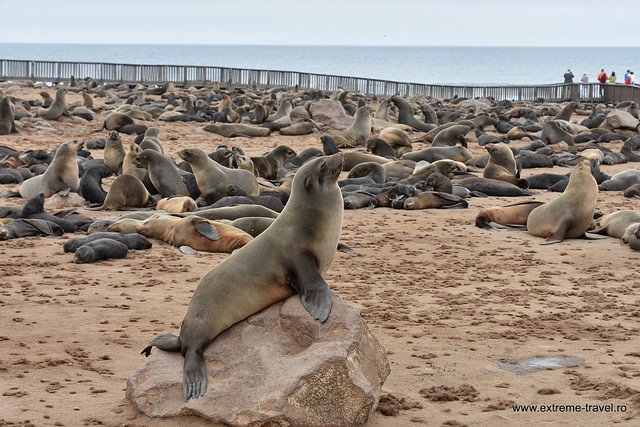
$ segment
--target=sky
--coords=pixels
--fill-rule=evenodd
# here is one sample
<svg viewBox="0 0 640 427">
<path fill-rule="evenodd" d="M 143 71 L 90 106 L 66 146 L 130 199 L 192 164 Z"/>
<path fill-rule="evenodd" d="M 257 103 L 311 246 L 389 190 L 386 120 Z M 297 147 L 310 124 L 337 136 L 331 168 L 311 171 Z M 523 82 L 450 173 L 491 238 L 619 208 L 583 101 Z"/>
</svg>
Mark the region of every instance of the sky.
<svg viewBox="0 0 640 427">
<path fill-rule="evenodd" d="M 131 0 L 81 1 L 59 0 L 0 0 L 0 43 L 94 43 L 117 44 L 206 44 L 285 45 L 464 46 L 640 46 L 640 32 L 637 21 L 638 0 L 618 0 L 604 3 L 600 0 L 565 2 L 557 0 L 368 0 L 223 0 Z"/>
</svg>

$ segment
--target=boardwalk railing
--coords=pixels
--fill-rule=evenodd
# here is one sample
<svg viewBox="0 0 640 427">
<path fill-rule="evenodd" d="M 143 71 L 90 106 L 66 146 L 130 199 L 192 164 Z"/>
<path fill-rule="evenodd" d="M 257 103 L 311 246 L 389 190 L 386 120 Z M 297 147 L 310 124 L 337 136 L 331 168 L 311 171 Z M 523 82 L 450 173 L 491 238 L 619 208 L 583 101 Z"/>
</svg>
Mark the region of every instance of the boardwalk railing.
<svg viewBox="0 0 640 427">
<path fill-rule="evenodd" d="M 460 86 L 407 83 L 364 78 L 285 71 L 245 69 L 203 66 L 151 65 L 23 60 L 12 60 L 0 59 L 0 80 L 30 80 L 59 83 L 68 80 L 73 76 L 77 79 L 92 78 L 99 82 L 135 84 L 140 83 L 150 85 L 171 82 L 179 86 L 198 86 L 203 87 L 217 83 L 224 87 L 244 87 L 267 88 L 279 86 L 298 87 L 304 90 L 320 90 L 332 92 L 340 89 L 372 95 L 390 96 L 397 95 L 409 97 L 419 95 L 435 98 L 445 98 L 462 97 L 467 98 L 492 97 L 497 100 L 530 101 L 540 100 L 549 101 L 563 101 L 602 102 L 613 104 L 628 100 L 640 102 L 640 86 L 600 84 L 556 84 L 532 86 Z"/>
</svg>

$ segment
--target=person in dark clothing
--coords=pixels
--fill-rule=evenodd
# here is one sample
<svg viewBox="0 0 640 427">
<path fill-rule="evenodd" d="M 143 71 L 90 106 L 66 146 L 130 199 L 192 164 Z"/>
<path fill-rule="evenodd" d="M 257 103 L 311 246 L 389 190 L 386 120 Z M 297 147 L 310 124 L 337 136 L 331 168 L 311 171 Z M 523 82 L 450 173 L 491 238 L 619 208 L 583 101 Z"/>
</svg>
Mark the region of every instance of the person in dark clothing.
<svg viewBox="0 0 640 427">
<path fill-rule="evenodd" d="M 564 83 L 573 83 L 573 80 L 574 76 L 570 69 L 568 69 L 566 73 L 564 75 Z"/>
</svg>

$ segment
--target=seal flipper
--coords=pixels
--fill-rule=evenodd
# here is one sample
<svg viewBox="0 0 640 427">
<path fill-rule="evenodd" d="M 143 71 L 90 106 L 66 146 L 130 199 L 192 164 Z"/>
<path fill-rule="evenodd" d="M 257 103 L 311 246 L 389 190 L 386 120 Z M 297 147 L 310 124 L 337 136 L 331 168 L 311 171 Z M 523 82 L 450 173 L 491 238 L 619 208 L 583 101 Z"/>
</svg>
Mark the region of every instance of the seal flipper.
<svg viewBox="0 0 640 427">
<path fill-rule="evenodd" d="M 565 238 L 568 227 L 568 221 L 564 221 L 557 224 L 556 228 L 552 232 L 544 241 L 540 242 L 541 245 L 553 244 L 562 242 Z"/>
<path fill-rule="evenodd" d="M 162 350 L 173 352 L 177 352 L 181 351 L 181 342 L 178 335 L 170 334 L 162 334 L 157 336 L 150 342 L 148 346 L 144 348 L 140 353 L 143 354 L 147 357 L 150 355 L 152 347 L 155 346 Z"/>
<path fill-rule="evenodd" d="M 204 221 L 196 224 L 194 227 L 198 233 L 210 240 L 215 241 L 219 240 L 220 236 L 218 231 L 216 227 L 209 223 Z"/>
<path fill-rule="evenodd" d="M 185 402 L 189 401 L 191 399 L 196 399 L 205 395 L 207 388 L 207 372 L 203 355 L 203 349 L 198 349 L 194 350 L 188 350 L 185 356 L 183 371 L 183 398 Z"/>
<path fill-rule="evenodd" d="M 293 287 L 300 295 L 300 299 L 304 307 L 314 318 L 323 322 L 328 318 L 332 306 L 331 297 L 331 291 L 328 285 L 321 275 L 316 264 L 314 257 L 309 253 L 302 253 L 294 264 L 294 274 Z"/>
</svg>

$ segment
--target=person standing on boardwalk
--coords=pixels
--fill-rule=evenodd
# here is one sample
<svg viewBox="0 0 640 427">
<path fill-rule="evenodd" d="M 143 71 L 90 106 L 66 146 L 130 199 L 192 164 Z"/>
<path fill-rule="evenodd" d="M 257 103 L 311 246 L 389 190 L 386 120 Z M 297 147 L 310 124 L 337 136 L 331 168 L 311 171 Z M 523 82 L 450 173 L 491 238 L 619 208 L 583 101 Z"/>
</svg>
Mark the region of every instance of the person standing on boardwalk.
<svg viewBox="0 0 640 427">
<path fill-rule="evenodd" d="M 632 71 L 629 71 L 625 78 L 625 84 L 630 85 L 632 85 L 634 82 L 634 76 Z"/>
<path fill-rule="evenodd" d="M 601 72 L 598 74 L 597 79 L 599 83 L 603 84 L 607 82 L 608 77 L 604 70 L 605 69 L 601 69 Z"/>
<path fill-rule="evenodd" d="M 623 83 L 627 84 L 626 83 L 626 81 L 629 75 L 630 71 L 629 69 L 628 69 L 625 74 L 624 77 Z"/>
<path fill-rule="evenodd" d="M 616 77 L 615 71 L 612 71 L 610 76 L 609 77 L 609 83 L 612 84 L 616 84 L 617 80 L 617 75 Z"/>
<path fill-rule="evenodd" d="M 573 83 L 574 74 L 572 73 L 570 69 L 568 69 L 566 73 L 564 75 L 564 83 Z"/>
</svg>

